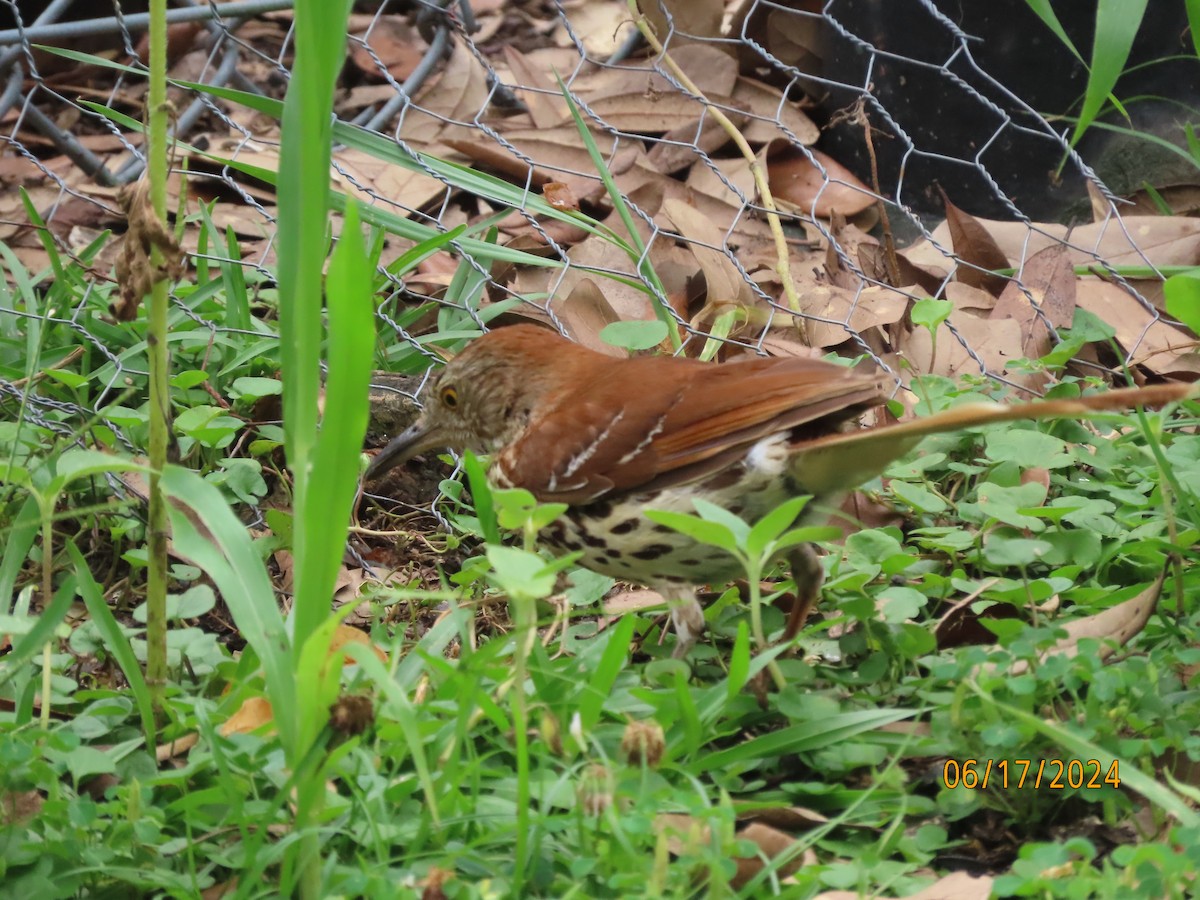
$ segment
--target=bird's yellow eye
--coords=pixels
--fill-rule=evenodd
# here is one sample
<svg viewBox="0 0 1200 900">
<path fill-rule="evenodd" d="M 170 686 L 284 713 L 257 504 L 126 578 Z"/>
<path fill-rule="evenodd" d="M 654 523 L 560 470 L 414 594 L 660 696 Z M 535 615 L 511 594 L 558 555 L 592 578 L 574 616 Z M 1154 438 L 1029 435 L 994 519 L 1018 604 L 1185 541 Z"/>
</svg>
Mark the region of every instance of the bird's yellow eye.
<svg viewBox="0 0 1200 900">
<path fill-rule="evenodd" d="M 450 384 L 442 388 L 440 395 L 441 401 L 446 408 L 451 409 L 457 408 L 459 399 L 457 389 Z"/>
</svg>

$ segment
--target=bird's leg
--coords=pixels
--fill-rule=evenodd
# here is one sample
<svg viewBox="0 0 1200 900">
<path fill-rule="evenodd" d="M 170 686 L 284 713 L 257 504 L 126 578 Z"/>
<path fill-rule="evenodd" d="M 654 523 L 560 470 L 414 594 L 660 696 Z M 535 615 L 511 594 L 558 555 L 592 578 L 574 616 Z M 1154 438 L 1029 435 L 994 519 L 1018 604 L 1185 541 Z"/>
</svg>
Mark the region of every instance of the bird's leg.
<svg viewBox="0 0 1200 900">
<path fill-rule="evenodd" d="M 705 629 L 703 610 L 694 596 L 690 593 L 683 597 L 667 595 L 672 625 L 677 637 L 676 647 L 671 655 L 675 658 L 684 658 Z M 677 584 L 673 589 L 673 594 L 679 590 Z"/>
<path fill-rule="evenodd" d="M 784 630 L 783 639 L 785 643 L 793 640 L 805 623 L 819 595 L 824 578 L 823 570 L 818 557 L 810 544 L 802 544 L 788 553 L 788 558 L 796 588 L 796 596 Z"/>
</svg>

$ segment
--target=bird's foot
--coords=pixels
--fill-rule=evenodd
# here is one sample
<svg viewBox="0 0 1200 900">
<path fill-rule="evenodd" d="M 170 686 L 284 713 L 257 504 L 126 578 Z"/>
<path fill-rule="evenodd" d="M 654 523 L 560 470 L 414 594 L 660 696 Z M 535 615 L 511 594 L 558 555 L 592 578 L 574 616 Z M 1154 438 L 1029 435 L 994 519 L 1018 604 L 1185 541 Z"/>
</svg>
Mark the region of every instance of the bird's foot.
<svg viewBox="0 0 1200 900">
<path fill-rule="evenodd" d="M 702 608 L 694 597 L 669 600 L 672 624 L 677 636 L 676 646 L 672 654 L 673 658 L 684 658 L 704 631 L 705 625 Z"/>
</svg>

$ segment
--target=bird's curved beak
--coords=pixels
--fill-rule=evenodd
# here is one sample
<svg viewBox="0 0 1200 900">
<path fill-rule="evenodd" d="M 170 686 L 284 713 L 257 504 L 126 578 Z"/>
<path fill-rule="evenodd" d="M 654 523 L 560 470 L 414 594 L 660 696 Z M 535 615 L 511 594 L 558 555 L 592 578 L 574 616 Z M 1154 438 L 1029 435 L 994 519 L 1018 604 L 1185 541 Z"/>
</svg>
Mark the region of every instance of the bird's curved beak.
<svg viewBox="0 0 1200 900">
<path fill-rule="evenodd" d="M 416 422 L 389 442 L 373 459 L 366 470 L 364 477 L 366 481 L 374 480 L 391 469 L 424 452 L 447 446 L 439 428 L 431 427 L 419 417 Z"/>
</svg>

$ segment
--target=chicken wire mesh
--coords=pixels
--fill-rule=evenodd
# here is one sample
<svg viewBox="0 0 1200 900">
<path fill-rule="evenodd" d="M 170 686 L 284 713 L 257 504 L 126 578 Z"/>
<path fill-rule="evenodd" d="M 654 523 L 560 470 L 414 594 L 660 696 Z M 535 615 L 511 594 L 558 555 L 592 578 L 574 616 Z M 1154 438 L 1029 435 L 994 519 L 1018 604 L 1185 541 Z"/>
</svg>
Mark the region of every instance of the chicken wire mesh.
<svg viewBox="0 0 1200 900">
<path fill-rule="evenodd" d="M 1080 375 L 1133 369 L 1137 377 L 1195 377 L 1195 337 L 1161 311 L 1168 267 L 1197 264 L 1196 219 L 1157 215 L 1163 192 L 1127 199 L 1140 185 L 1111 190 L 1067 140 L 1069 124 L 1051 120 L 991 71 L 1011 54 L 1013 33 L 1042 47 L 1026 59 L 1067 59 L 1068 68 L 1033 76 L 1074 97 L 1083 72 L 1032 16 L 1021 2 L 991 4 L 976 33 L 935 0 L 642 4 L 664 49 L 647 49 L 625 4 L 611 0 L 512 3 L 451 1 L 359 4 L 351 20 L 347 67 L 334 107 L 339 122 L 386 138 L 396 156 L 383 160 L 347 138 L 334 151 L 334 186 L 394 226 L 381 236 L 379 320 L 387 339 L 380 358 L 420 370 L 437 357 L 416 337 L 434 321 L 411 312 L 426 299 L 482 330 L 498 315 L 531 317 L 596 346 L 599 326 L 616 319 L 648 319 L 661 302 L 698 352 L 711 333 L 754 353 L 867 355 L 902 381 L 917 373 L 988 377 L 1031 392 L 1049 382 L 1021 360 L 1046 354 L 1084 311 L 1112 340 L 1072 347 L 1070 363 Z M 64 437 L 98 425 L 130 452 L 144 443 L 127 410 L 141 401 L 147 374 L 139 324 L 113 321 L 111 264 L 123 230 L 117 191 L 140 176 L 146 16 L 127 3 L 1 1 L 0 54 L 3 205 L 0 227 L 7 286 L 0 321 L 9 359 L 0 389 L 5 409 Z M 286 91 L 293 50 L 289 2 L 274 0 L 208 4 L 188 1 L 172 8 L 173 201 L 193 270 L 171 293 L 176 349 L 199 370 L 242 363 L 277 337 L 269 313 L 236 323 L 212 305 L 215 292 L 240 278 L 258 298 L 273 290 L 274 187 L 261 176 L 277 163 L 278 123 L 221 89 L 277 100 Z M 632 257 L 601 237 L 538 214 L 534 199 L 583 208 L 620 232 L 619 206 L 627 205 L 646 250 Z M 92 274 L 68 306 L 28 304 L 21 286 L 55 279 L 44 240 Z M 396 221 L 412 222 L 422 234 L 455 234 L 445 251 L 402 275 L 391 266 L 415 241 Z M 77 339 L 39 357 L 52 376 L 13 368 L 29 342 L 49 328 L 67 328 Z M 445 160 L 500 176 L 514 187 L 515 204 L 462 189 L 462 170 L 433 164 Z M 562 96 L 558 78 L 577 106 L 622 196 L 612 203 Z M 951 301 L 950 317 L 934 328 L 911 321 L 912 303 L 933 295 Z M 539 265 L 506 264 L 503 253 L 479 253 L 480 241 L 542 260 Z M 89 359 L 85 384 L 66 377 L 81 351 Z M 659 275 L 658 297 L 645 293 L 644 263 Z M 755 164 L 766 174 L 771 200 L 754 180 Z M 262 341 L 236 355 L 230 338 Z M 1174 49 L 1151 43 L 1144 53 L 1164 55 Z M 783 251 L 770 218 L 782 225 Z"/>
</svg>

